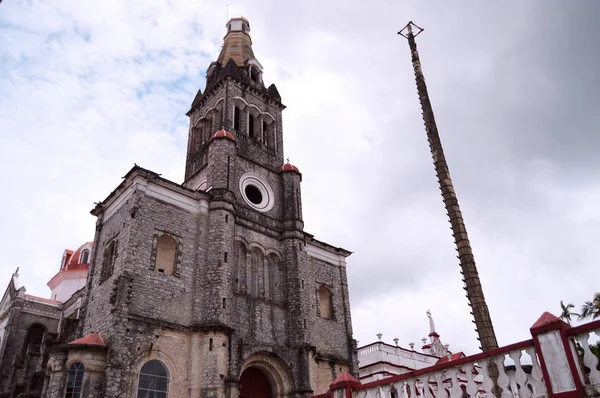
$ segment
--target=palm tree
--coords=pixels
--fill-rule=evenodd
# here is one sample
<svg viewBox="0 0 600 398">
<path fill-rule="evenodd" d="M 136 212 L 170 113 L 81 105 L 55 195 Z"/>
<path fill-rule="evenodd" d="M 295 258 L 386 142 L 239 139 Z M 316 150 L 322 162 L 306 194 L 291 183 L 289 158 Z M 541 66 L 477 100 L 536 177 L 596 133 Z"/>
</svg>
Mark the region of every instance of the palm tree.
<svg viewBox="0 0 600 398">
<path fill-rule="evenodd" d="M 584 319 L 591 318 L 592 320 L 600 318 L 600 292 L 596 292 L 594 296 L 592 301 L 587 301 L 582 305 L 581 310 L 581 314 L 579 315 L 579 319 Z"/>
<path fill-rule="evenodd" d="M 574 316 L 579 316 L 579 314 L 570 311 L 576 307 L 571 303 L 569 303 L 565 306 L 562 300 L 560 302 L 561 310 L 561 314 L 559 317 L 561 320 L 566 321 L 570 326 L 571 322 L 571 317 Z"/>
</svg>

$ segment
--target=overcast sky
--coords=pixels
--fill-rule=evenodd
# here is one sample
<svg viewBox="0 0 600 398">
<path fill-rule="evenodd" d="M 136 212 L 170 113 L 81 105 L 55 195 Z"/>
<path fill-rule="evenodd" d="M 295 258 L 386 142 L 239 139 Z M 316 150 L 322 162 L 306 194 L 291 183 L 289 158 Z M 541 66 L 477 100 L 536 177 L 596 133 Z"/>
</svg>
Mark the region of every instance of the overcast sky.
<svg viewBox="0 0 600 398">
<path fill-rule="evenodd" d="M 580 305 L 599 290 L 600 184 L 600 44 L 600 1 L 514 1 L 305 1 L 248 0 L 229 4 L 229 16 L 244 14 L 250 21 L 255 55 L 264 67 L 265 84 L 276 83 L 284 104 L 285 155 L 302 170 L 305 229 L 319 239 L 354 252 L 347 263 L 355 338 L 363 345 L 374 340 L 379 331 L 389 343 L 396 336 L 404 347 L 429 333 L 425 311 L 430 308 L 443 342 L 473 355 L 478 349 L 451 235 L 436 180 L 422 121 L 407 42 L 396 34 L 410 19 L 426 30 L 416 39 L 438 126 L 472 243 L 485 294 L 500 346 L 530 338 L 529 328 L 545 310 L 558 314 L 560 299 Z M 28 293 L 50 297 L 45 283 L 58 271 L 62 252 L 93 239 L 95 218 L 89 214 L 94 202 L 105 199 L 135 162 L 179 183 L 183 181 L 188 120 L 185 115 L 198 88 L 204 89 L 206 67 L 217 58 L 225 31 L 226 2 L 146 0 L 142 1 L 4 0 L 0 6 L 0 253 L 0 283 L 2 290 L 17 266 Z"/>
</svg>

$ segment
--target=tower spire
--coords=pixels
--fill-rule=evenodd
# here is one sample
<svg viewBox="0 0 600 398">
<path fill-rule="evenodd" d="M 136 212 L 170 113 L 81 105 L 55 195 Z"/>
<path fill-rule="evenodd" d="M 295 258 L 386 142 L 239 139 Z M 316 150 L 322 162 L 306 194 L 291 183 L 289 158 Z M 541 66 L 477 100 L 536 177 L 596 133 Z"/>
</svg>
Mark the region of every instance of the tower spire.
<svg viewBox="0 0 600 398">
<path fill-rule="evenodd" d="M 424 30 L 410 21 L 398 34 L 408 39 L 416 81 L 427 137 L 432 155 L 435 169 L 447 214 L 450 222 L 457 251 L 466 292 L 472 312 L 482 351 L 488 351 L 499 347 L 498 345 L 490 316 L 481 285 L 475 261 L 465 225 L 443 150 L 428 93 L 416 45 L 415 37 Z"/>
</svg>

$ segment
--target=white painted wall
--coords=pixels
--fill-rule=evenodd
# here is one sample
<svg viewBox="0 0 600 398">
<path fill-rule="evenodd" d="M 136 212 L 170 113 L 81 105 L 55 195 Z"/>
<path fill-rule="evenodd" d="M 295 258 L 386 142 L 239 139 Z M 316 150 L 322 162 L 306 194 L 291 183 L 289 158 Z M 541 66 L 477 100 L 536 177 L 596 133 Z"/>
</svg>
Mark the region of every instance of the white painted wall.
<svg viewBox="0 0 600 398">
<path fill-rule="evenodd" d="M 70 271 L 62 273 L 62 279 L 52 291 L 50 299 L 64 302 L 68 300 L 75 292 L 85 286 L 87 275 L 87 270 L 79 270 L 77 271 Z"/>
</svg>

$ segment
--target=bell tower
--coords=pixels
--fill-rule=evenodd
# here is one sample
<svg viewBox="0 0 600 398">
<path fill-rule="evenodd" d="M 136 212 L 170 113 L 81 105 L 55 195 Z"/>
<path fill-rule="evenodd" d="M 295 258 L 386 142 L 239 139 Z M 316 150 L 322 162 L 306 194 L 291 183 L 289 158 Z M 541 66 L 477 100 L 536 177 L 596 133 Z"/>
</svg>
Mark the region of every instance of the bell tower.
<svg viewBox="0 0 600 398">
<path fill-rule="evenodd" d="M 231 18 L 227 25 L 227 31 L 221 51 L 216 61 L 209 65 L 206 76 L 206 86 L 203 92 L 199 90 L 188 113 L 190 124 L 185 175 L 186 185 L 193 189 L 208 189 L 207 180 L 208 142 L 217 131 L 224 130 L 231 133 L 236 141 L 238 154 L 264 167 L 275 169 L 283 164 L 283 147 L 281 113 L 285 107 L 281 102 L 281 98 L 274 83 L 267 88 L 263 81 L 263 67 L 253 54 L 249 21 L 243 17 Z"/>
</svg>

